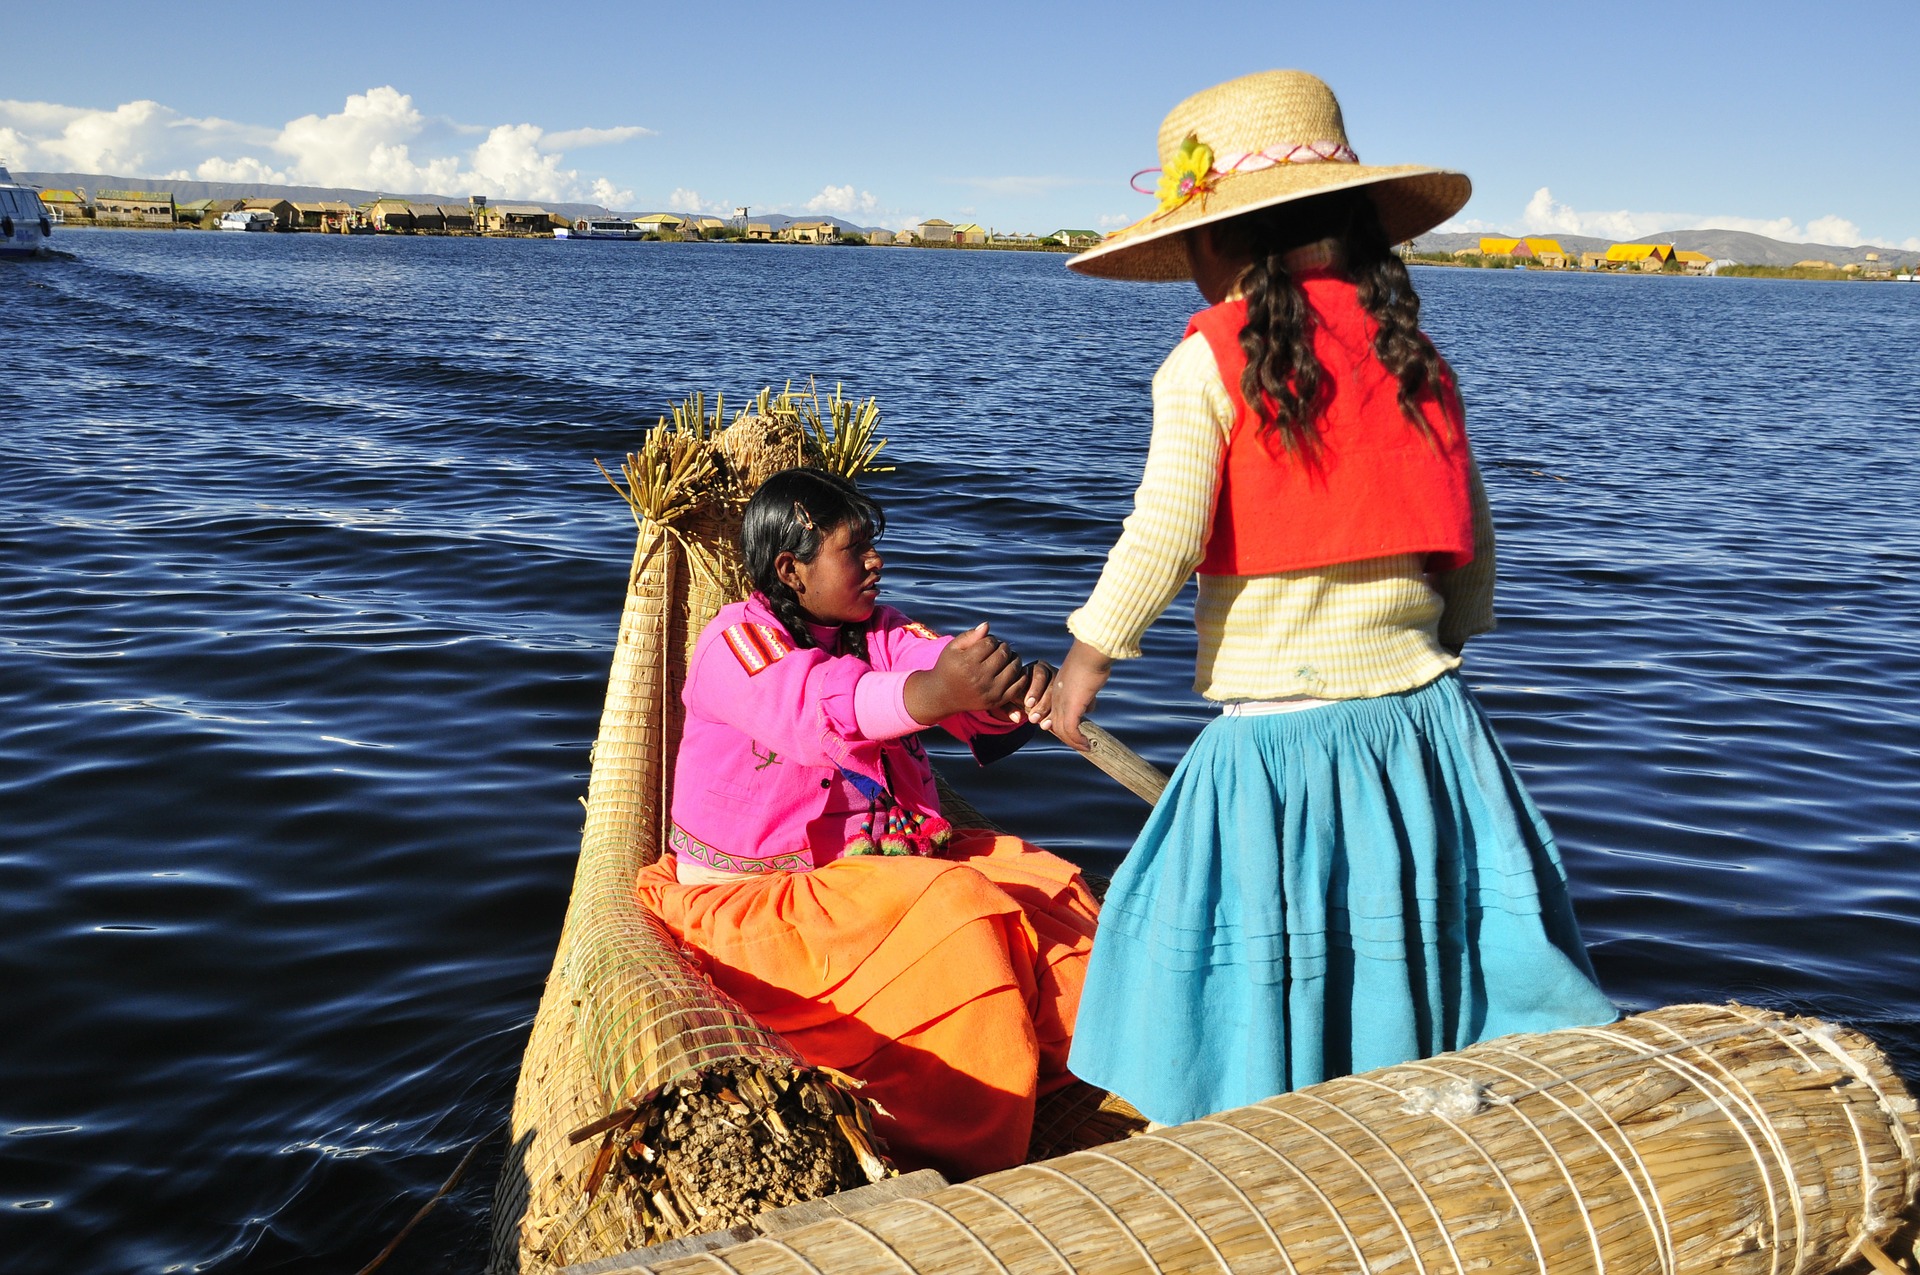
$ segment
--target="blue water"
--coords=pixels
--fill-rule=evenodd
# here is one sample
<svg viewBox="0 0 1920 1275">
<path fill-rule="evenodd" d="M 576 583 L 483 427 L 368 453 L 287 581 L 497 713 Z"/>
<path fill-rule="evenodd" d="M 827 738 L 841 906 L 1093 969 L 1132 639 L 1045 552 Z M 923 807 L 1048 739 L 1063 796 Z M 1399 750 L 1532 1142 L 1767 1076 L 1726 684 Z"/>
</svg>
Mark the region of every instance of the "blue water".
<svg viewBox="0 0 1920 1275">
<path fill-rule="evenodd" d="M 880 397 L 898 471 L 874 481 L 894 520 L 886 547 L 893 601 L 940 626 L 986 617 L 1028 654 L 1056 654 L 1127 507 L 1145 447 L 1149 378 L 1195 302 L 1189 289 L 1083 281 L 1048 254 L 92 232 L 62 238 L 73 259 L 0 266 L 0 460 L 0 1266 L 25 1271 L 352 1271 L 371 1258 L 505 1111 L 570 884 L 587 760 L 631 545 L 631 517 L 591 464 L 620 456 L 673 397 L 814 376 Z M 1725 996 L 1849 1019 L 1910 1058 L 1920 1053 L 1920 638 L 1920 287 L 1420 270 L 1428 329 L 1459 370 L 1501 533 L 1500 630 L 1469 648 L 1468 676 L 1561 838 L 1597 969 L 1624 1007 Z M 1143 809 L 1079 759 L 1052 745 L 985 772 L 949 766 L 963 791 L 1012 828 L 1101 869 L 1124 851 Z M 1105 723 L 1167 766 L 1203 724 L 1183 600 L 1102 699 Z M 484 1160 L 384 1269 L 478 1269 L 495 1160 Z"/>
</svg>

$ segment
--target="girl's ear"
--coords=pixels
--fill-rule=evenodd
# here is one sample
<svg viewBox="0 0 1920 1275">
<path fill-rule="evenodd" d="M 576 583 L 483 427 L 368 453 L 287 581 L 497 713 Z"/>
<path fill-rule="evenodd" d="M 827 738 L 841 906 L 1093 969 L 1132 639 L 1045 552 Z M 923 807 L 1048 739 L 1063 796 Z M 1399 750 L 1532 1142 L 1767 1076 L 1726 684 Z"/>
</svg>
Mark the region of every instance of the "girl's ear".
<svg viewBox="0 0 1920 1275">
<path fill-rule="evenodd" d="M 799 562 L 795 554 L 790 551 L 783 551 L 776 556 L 773 564 L 775 577 L 797 596 L 804 593 L 804 581 Z"/>
</svg>

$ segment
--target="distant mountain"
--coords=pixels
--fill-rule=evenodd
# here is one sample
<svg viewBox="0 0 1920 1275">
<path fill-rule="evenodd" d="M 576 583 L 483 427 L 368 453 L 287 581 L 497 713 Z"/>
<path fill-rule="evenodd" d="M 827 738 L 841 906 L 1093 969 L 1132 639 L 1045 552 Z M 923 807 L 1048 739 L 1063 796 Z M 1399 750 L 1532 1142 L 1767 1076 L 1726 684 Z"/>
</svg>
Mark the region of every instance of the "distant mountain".
<svg viewBox="0 0 1920 1275">
<path fill-rule="evenodd" d="M 1813 243 L 1788 243 L 1748 232 L 1713 229 L 1674 231 L 1670 235 L 1645 237 L 1634 242 L 1671 242 L 1681 249 L 1701 252 L 1716 258 L 1728 258 L 1744 264 L 1787 266 L 1806 260 L 1827 260 L 1839 265 L 1864 262 L 1868 253 L 1877 253 L 1882 262 L 1912 261 L 1920 258 L 1920 254 L 1912 250 L 1871 245 L 1841 246 Z"/>
<path fill-rule="evenodd" d="M 1430 233 L 1416 238 L 1412 244 L 1417 251 L 1453 253 L 1465 249 L 1476 249 L 1483 236 L 1477 233 Z M 1575 254 L 1590 251 L 1603 251 L 1614 241 L 1574 235 L 1535 233 L 1534 237 L 1551 238 L 1557 240 L 1567 252 Z"/>
<path fill-rule="evenodd" d="M 1670 243 L 1683 250 L 1700 252 L 1716 259 L 1729 259 L 1743 264 L 1789 266 L 1804 260 L 1827 260 L 1839 265 L 1864 261 L 1868 253 L 1877 253 L 1883 262 L 1904 262 L 1920 260 L 1920 251 L 1861 244 L 1853 247 L 1807 243 L 1788 243 L 1748 232 L 1714 229 L 1665 231 L 1626 242 L 1575 235 L 1534 232 L 1538 237 L 1555 238 L 1569 253 L 1602 252 L 1614 242 Z M 1481 236 L 1470 232 L 1420 235 L 1413 243 L 1417 251 L 1449 253 L 1478 246 Z"/>
<path fill-rule="evenodd" d="M 208 182 L 98 174 L 23 172 L 15 174 L 16 180 L 45 188 L 85 189 L 91 197 L 102 189 L 171 192 L 177 204 L 204 199 L 275 198 L 298 202 L 344 201 L 359 206 L 380 197 L 398 198 L 411 202 L 465 206 L 468 196 L 277 184 Z M 608 210 L 597 204 L 490 198 L 490 203 L 531 203 L 571 218 L 608 216 Z"/>
</svg>

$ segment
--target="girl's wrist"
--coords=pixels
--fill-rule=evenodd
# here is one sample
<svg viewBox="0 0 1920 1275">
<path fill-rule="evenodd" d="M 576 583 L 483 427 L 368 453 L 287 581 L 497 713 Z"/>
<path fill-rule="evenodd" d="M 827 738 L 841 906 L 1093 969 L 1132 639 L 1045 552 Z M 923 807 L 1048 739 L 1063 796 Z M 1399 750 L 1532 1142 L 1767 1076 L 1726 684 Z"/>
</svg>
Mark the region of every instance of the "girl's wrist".
<svg viewBox="0 0 1920 1275">
<path fill-rule="evenodd" d="M 945 707 L 949 697 L 943 694 L 944 689 L 936 670 L 917 670 L 907 676 L 902 689 L 902 705 L 909 716 L 923 726 L 932 726 L 952 715 L 954 711 Z"/>
<path fill-rule="evenodd" d="M 1062 670 L 1084 671 L 1103 675 L 1111 672 L 1114 664 L 1114 659 L 1082 639 L 1075 638 L 1062 664 Z"/>
</svg>

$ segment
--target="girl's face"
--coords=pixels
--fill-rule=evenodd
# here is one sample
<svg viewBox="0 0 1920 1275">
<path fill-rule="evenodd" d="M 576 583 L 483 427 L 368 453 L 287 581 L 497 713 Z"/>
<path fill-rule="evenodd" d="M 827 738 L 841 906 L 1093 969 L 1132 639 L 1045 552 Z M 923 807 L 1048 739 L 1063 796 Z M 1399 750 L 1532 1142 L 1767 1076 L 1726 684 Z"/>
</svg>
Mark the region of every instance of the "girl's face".
<svg viewBox="0 0 1920 1275">
<path fill-rule="evenodd" d="M 884 561 L 864 528 L 854 524 L 844 524 L 826 536 L 812 562 L 803 562 L 790 553 L 781 553 L 774 566 L 779 578 L 793 590 L 803 612 L 815 623 L 826 625 L 862 624 L 870 618 L 876 606 Z"/>
<path fill-rule="evenodd" d="M 1195 282 L 1203 297 L 1211 305 L 1218 305 L 1233 294 L 1247 266 L 1247 262 L 1226 257 L 1217 249 L 1210 227 L 1200 227 L 1189 231 L 1184 236 L 1190 268 Z"/>
</svg>

